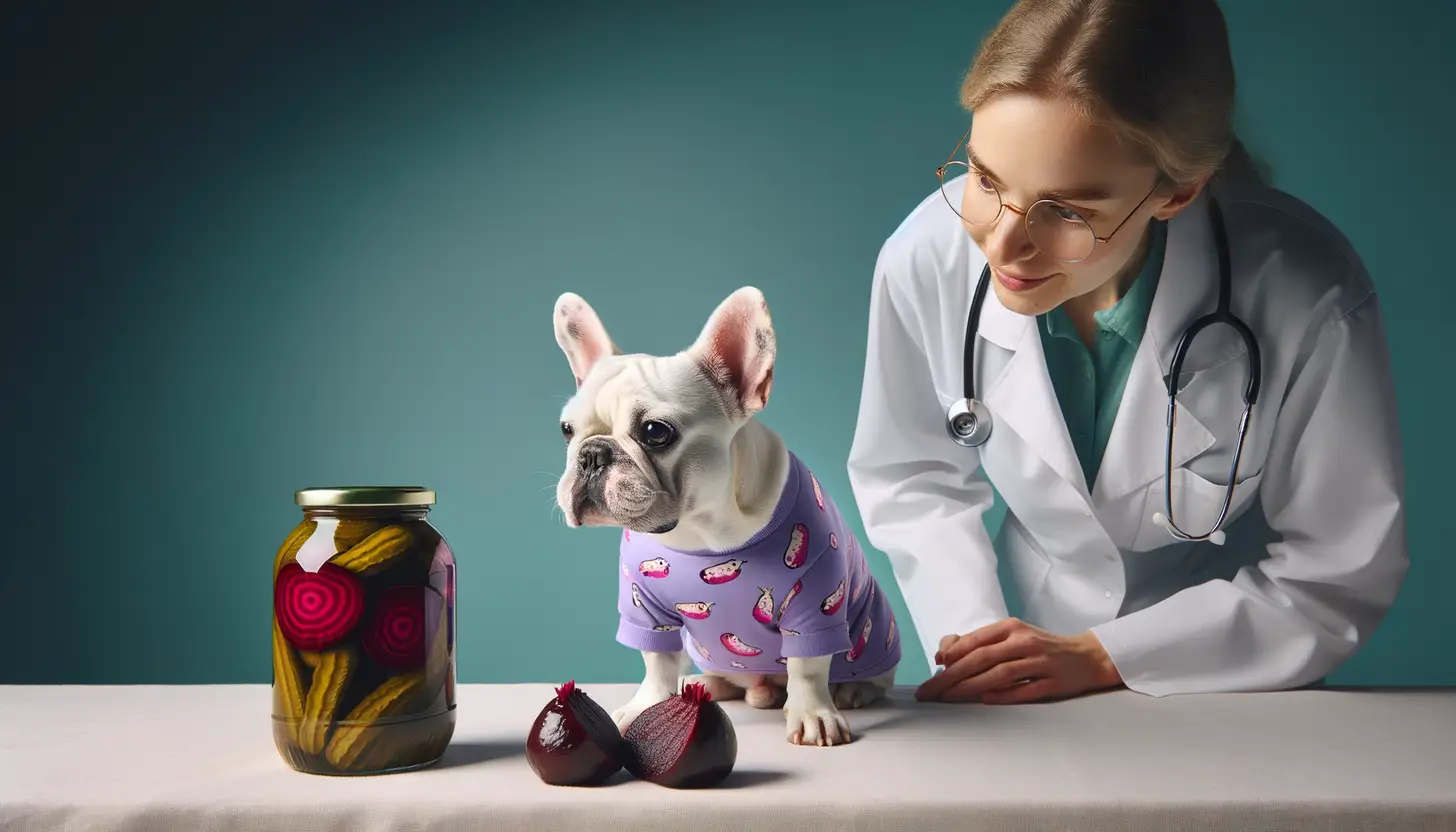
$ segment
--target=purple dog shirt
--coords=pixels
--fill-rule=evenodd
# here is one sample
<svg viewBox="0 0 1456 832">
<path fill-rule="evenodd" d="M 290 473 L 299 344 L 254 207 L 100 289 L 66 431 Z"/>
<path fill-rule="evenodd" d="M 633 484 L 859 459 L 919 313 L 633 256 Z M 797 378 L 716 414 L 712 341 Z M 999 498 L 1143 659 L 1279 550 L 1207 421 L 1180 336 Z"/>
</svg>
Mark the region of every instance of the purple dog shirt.
<svg viewBox="0 0 1456 832">
<path fill-rule="evenodd" d="M 873 578 L 856 538 L 808 468 L 793 454 L 783 492 L 768 525 L 742 546 L 728 551 L 676 551 L 647 536 L 624 531 L 621 544 L 618 642 L 636 650 L 666 652 L 686 649 L 701 670 L 725 673 L 785 674 L 786 658 L 833 655 L 829 680 L 836 682 L 872 677 L 899 663 L 901 647 L 892 609 Z"/>
</svg>

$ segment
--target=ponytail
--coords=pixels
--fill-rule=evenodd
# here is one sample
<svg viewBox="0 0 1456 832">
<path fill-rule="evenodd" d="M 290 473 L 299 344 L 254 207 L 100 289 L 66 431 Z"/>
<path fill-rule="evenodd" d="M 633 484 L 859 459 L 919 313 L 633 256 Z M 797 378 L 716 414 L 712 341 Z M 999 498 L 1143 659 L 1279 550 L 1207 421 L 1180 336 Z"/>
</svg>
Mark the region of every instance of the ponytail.
<svg viewBox="0 0 1456 832">
<path fill-rule="evenodd" d="M 1216 179 L 1230 181 L 1253 182 L 1268 184 L 1271 178 L 1270 172 L 1266 163 L 1252 155 L 1240 138 L 1234 135 L 1229 150 L 1215 175 Z"/>
</svg>

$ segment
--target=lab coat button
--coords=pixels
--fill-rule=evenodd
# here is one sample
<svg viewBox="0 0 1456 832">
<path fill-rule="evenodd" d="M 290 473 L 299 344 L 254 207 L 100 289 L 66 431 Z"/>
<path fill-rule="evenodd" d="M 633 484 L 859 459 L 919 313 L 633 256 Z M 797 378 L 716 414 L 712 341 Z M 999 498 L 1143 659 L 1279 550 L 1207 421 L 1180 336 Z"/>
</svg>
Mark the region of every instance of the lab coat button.
<svg viewBox="0 0 1456 832">
<path fill-rule="evenodd" d="M 1112 598 L 1113 594 L 1111 591 L 1105 591 L 1104 596 L 1104 597 L 1109 599 Z"/>
</svg>

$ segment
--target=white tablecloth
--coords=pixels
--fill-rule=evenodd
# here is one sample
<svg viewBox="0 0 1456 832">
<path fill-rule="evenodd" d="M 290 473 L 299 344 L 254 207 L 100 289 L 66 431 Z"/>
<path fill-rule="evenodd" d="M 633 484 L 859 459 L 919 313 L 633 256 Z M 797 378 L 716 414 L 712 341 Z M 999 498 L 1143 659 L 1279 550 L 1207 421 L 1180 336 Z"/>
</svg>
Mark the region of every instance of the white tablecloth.
<svg viewBox="0 0 1456 832">
<path fill-rule="evenodd" d="M 1155 699 L 1120 691 L 1041 706 L 917 704 L 908 689 L 897 690 L 892 702 L 848 714 L 858 741 L 838 748 L 797 748 L 785 742 L 781 714 L 725 702 L 739 737 L 738 767 L 727 783 L 714 790 L 675 791 L 625 777 L 593 790 L 542 785 L 523 759 L 523 739 L 534 717 L 552 695 L 552 685 L 463 685 L 459 692 L 459 724 L 452 746 L 437 766 L 412 773 L 342 778 L 295 773 L 278 758 L 270 735 L 270 698 L 267 686 L 0 686 L 0 828 L 9 832 L 88 830 L 274 830 L 294 832 L 401 830 L 666 830 L 677 832 L 832 830 L 1171 830 L 1456 829 L 1456 691 L 1316 691 Z M 627 699 L 632 685 L 581 685 L 608 710 Z"/>
</svg>

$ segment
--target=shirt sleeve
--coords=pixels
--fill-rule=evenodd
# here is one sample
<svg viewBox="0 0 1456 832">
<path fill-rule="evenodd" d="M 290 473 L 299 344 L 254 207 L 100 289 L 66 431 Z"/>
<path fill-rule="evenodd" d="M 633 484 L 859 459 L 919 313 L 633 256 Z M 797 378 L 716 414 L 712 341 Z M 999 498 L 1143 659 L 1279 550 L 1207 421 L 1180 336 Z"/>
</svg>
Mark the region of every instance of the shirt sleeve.
<svg viewBox="0 0 1456 832">
<path fill-rule="evenodd" d="M 867 349 L 857 421 L 847 469 L 868 542 L 887 555 L 928 662 L 932 666 L 942 636 L 964 634 L 1008 616 L 997 572 L 996 555 L 983 519 L 994 503 L 994 492 L 981 469 L 978 449 L 953 446 L 945 431 L 943 406 L 933 384 L 912 288 L 892 272 L 888 248 L 878 258 L 870 300 Z"/>
<path fill-rule="evenodd" d="M 782 639 L 781 653 L 786 659 L 831 655 L 847 651 L 852 645 L 849 635 L 847 613 L 850 606 L 847 559 L 829 552 L 826 540 L 818 545 L 818 555 L 806 566 L 791 591 L 793 595 L 784 607 L 779 623 Z"/>
<path fill-rule="evenodd" d="M 1381 314 L 1374 294 L 1348 315 L 1323 327 L 1284 397 L 1259 492 L 1264 512 L 1278 539 L 1267 545 L 1267 559 L 1241 569 L 1233 579 L 1209 581 L 1180 591 L 1160 603 L 1092 628 L 1129 689 L 1151 695 L 1286 689 L 1313 683 L 1334 670 L 1364 644 L 1392 605 L 1408 568 L 1401 448 L 1389 358 Z"/>
<path fill-rule="evenodd" d="M 677 612 L 664 606 L 625 564 L 631 560 L 624 548 L 619 563 L 619 594 L 618 601 L 619 625 L 616 638 L 619 643 L 636 650 L 652 652 L 677 652 L 683 649 L 681 629 L 682 621 Z"/>
</svg>

